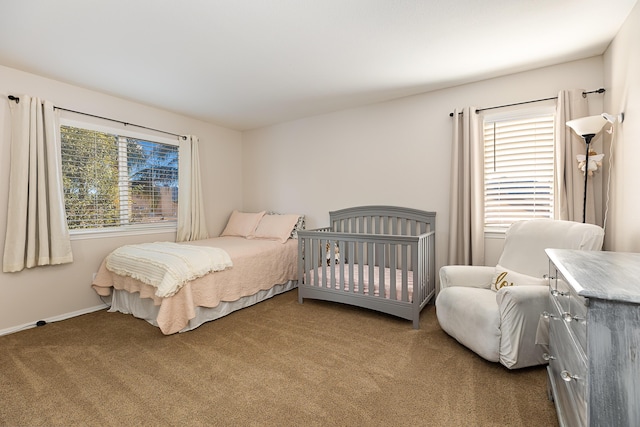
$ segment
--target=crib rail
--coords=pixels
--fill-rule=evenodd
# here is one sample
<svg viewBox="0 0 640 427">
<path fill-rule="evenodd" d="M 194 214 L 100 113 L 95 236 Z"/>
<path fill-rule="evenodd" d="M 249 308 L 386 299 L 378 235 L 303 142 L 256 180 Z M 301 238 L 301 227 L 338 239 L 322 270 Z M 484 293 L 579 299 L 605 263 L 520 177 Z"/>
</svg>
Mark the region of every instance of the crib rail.
<svg viewBox="0 0 640 427">
<path fill-rule="evenodd" d="M 401 235 L 417 235 L 435 230 L 435 212 L 422 211 L 416 209 L 377 205 L 375 206 L 368 206 L 354 207 L 330 212 L 331 230 L 338 232 L 370 234 Z"/>
</svg>

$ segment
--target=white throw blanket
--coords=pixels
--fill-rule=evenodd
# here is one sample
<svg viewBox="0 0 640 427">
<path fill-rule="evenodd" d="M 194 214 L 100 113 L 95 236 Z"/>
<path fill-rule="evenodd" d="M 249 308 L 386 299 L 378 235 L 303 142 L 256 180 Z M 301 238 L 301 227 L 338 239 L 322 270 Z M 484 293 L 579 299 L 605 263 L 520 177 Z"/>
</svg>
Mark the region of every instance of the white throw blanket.
<svg viewBox="0 0 640 427">
<path fill-rule="evenodd" d="M 213 247 L 186 245 L 168 242 L 157 242 L 123 246 L 113 251 L 106 259 L 106 268 L 114 273 L 131 277 L 157 288 L 155 294 L 159 297 L 168 297 L 174 295 L 185 283 L 214 271 L 221 271 L 233 265 L 228 253 L 222 249 Z"/>
</svg>

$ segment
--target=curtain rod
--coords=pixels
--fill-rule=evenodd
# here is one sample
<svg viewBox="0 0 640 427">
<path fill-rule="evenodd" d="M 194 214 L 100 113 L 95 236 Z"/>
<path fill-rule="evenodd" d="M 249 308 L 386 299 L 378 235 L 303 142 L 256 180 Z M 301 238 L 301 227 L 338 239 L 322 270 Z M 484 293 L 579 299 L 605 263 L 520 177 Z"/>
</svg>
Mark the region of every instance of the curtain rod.
<svg viewBox="0 0 640 427">
<path fill-rule="evenodd" d="M 506 107 L 520 105 L 544 101 L 558 99 L 557 95 L 556 97 L 552 97 L 546 98 L 527 101 L 515 103 L 496 106 L 477 109 L 474 112 L 478 113 L 482 111 L 494 109 Z M 602 88 L 598 88 L 600 89 L 584 92 L 582 92 L 582 96 L 586 98 L 586 94 L 599 93 L 604 93 L 606 89 Z M 453 118 L 453 112 L 448 115 Z M 458 114 L 462 114 L 461 112 Z"/>
<path fill-rule="evenodd" d="M 55 106 L 53 108 L 60 110 L 92 117 L 110 121 L 120 123 L 126 126 L 132 126 L 153 131 L 162 133 L 170 135 L 186 140 L 187 138 L 186 136 L 145 126 L 126 122 L 119 120 L 77 111 Z M 17 103 L 20 103 L 20 98 L 9 94 L 8 99 Z"/>
</svg>

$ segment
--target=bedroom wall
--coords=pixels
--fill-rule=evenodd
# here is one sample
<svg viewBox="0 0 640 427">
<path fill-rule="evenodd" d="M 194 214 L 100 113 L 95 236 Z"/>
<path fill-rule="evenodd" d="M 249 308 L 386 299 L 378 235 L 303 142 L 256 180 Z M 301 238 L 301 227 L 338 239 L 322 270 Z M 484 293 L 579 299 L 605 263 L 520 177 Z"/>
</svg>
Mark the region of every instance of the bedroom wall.
<svg viewBox="0 0 640 427">
<path fill-rule="evenodd" d="M 604 70 L 605 80 L 608 90 L 605 97 L 605 111 L 612 114 L 625 113 L 625 121 L 616 127 L 613 142 L 613 164 L 611 177 L 610 206 L 605 237 L 605 249 L 626 252 L 640 252 L 640 192 L 637 187 L 640 177 L 638 173 L 640 158 L 640 3 L 637 3 L 604 56 Z"/>
<path fill-rule="evenodd" d="M 390 101 L 285 123 L 248 132 L 243 135 L 244 207 L 248 211 L 266 209 L 306 214 L 308 228 L 328 225 L 328 211 L 357 205 L 374 204 L 400 205 L 437 212 L 437 267 L 446 262 L 448 236 L 450 148 L 452 136 L 450 112 L 456 107 L 472 106 L 485 107 L 556 96 L 560 89 L 581 88 L 588 90 L 603 87 L 603 57 L 599 56 L 587 59 Z M 489 238 L 487 242 L 487 264 L 495 265 L 504 240 Z M 592 115 L 602 111 L 603 95 L 591 95 L 589 99 Z"/>
<path fill-rule="evenodd" d="M 201 167 L 204 191 L 207 226 L 212 235 L 220 234 L 231 210 L 242 208 L 242 180 L 241 133 L 193 119 L 45 78 L 0 66 L 0 259 L 4 254 L 9 181 L 10 127 L 9 94 L 26 94 L 50 100 L 57 106 L 143 125 L 176 133 L 197 135 L 200 139 Z M 101 261 L 113 248 L 125 244 L 162 240 L 174 240 L 176 233 L 161 233 L 138 236 L 72 240 L 74 263 L 65 265 L 35 268 L 17 273 L 0 273 L 0 334 L 8 332 L 42 319 L 51 320 L 85 312 L 102 307 L 101 301 L 90 286 L 93 272 L 97 271 Z M 110 126 L 119 126 L 109 122 Z"/>
</svg>

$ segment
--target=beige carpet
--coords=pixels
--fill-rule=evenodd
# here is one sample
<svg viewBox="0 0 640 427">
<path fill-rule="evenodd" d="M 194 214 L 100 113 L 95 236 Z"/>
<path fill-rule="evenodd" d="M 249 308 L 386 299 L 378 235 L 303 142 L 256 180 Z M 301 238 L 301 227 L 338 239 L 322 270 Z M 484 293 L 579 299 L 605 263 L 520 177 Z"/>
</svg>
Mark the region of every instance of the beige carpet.
<svg viewBox="0 0 640 427">
<path fill-rule="evenodd" d="M 163 336 L 158 329 L 132 316 L 102 311 L 0 337 L 0 426 L 127 426 L 138 425 L 163 426 L 470 426 L 557 426 L 554 405 L 547 399 L 545 367 L 510 371 L 500 365 L 484 361 L 446 335 L 437 324 L 434 306 L 428 306 L 421 315 L 421 330 L 412 330 L 411 322 L 370 311 L 338 304 L 307 300 L 300 306 L 295 290 L 182 334 Z"/>
</svg>

